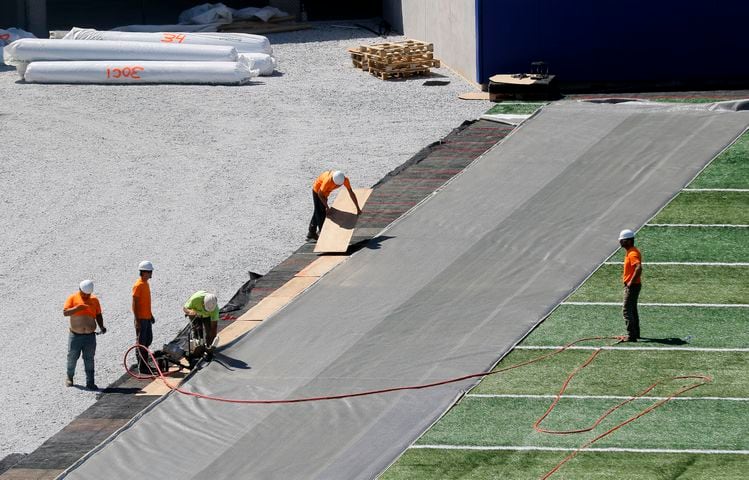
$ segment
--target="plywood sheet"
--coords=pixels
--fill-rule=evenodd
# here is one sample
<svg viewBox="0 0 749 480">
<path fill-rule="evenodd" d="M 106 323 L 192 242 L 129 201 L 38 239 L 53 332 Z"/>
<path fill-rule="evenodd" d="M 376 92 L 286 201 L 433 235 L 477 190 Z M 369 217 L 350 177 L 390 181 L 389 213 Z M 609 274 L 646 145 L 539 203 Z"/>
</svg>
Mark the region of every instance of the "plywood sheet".
<svg viewBox="0 0 749 480">
<path fill-rule="evenodd" d="M 469 92 L 463 93 L 458 95 L 458 98 L 464 100 L 489 100 L 489 92 L 475 91 L 471 91 L 473 92 Z"/>
<path fill-rule="evenodd" d="M 356 208 L 348 192 L 344 190 L 337 196 L 324 224 L 314 250 L 314 252 L 321 253 L 346 253 L 358 217 L 356 213 Z M 353 189 L 358 201 L 360 207 L 363 208 L 366 201 L 372 192 L 372 189 Z"/>
<path fill-rule="evenodd" d="M 323 275 L 345 260 L 349 256 L 345 255 L 325 255 L 327 256 L 322 256 L 296 274 L 297 277 L 319 277 Z"/>
<path fill-rule="evenodd" d="M 317 281 L 317 277 L 294 277 L 270 294 L 267 297 L 283 297 L 289 299 L 293 298 L 306 289 L 316 281 Z"/>
<path fill-rule="evenodd" d="M 282 297 L 271 297 L 269 296 L 260 301 L 260 302 L 245 313 L 237 321 L 260 321 L 264 320 L 288 303 L 291 299 Z"/>
<path fill-rule="evenodd" d="M 262 322 L 258 320 L 251 321 L 236 321 L 222 330 L 218 334 L 219 339 L 218 348 L 222 347 L 233 341 L 245 333 L 251 330 Z"/>
</svg>

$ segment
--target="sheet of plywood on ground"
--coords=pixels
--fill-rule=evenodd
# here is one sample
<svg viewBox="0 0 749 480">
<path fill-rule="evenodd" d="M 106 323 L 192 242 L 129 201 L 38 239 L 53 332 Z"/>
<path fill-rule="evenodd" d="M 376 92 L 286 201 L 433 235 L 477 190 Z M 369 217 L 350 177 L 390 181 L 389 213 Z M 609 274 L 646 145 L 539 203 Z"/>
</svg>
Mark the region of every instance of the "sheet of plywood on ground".
<svg viewBox="0 0 749 480">
<path fill-rule="evenodd" d="M 319 253 L 346 253 L 357 219 L 356 208 L 353 201 L 348 193 L 341 192 L 337 197 L 326 219 L 315 247 L 314 252 Z M 372 192 L 372 189 L 353 189 L 361 209 Z"/>
<path fill-rule="evenodd" d="M 218 336 L 219 340 L 218 346 L 219 348 L 224 346 L 235 340 L 245 333 L 251 330 L 262 322 L 258 320 L 242 321 L 237 320 L 219 332 Z"/>
<path fill-rule="evenodd" d="M 325 255 L 327 256 L 322 256 L 300 271 L 294 276 L 301 277 L 320 277 L 331 270 L 347 258 L 349 257 L 345 255 Z"/>
<path fill-rule="evenodd" d="M 235 321 L 260 321 L 264 320 L 287 304 L 290 300 L 289 298 L 268 296 L 264 298 L 257 304 L 246 312 Z"/>
<path fill-rule="evenodd" d="M 142 390 L 134 395 L 138 396 L 160 396 L 165 394 L 172 390 L 160 379 L 155 379 L 141 389 Z M 167 381 L 172 385 L 177 386 L 182 379 L 187 375 L 187 371 L 177 371 L 177 367 L 171 367 L 169 371 L 170 375 L 167 377 Z"/>
<path fill-rule="evenodd" d="M 1 475 L 0 476 L 0 480 L 52 480 L 58 477 L 64 470 L 60 469 L 44 469 L 22 468 L 12 468 Z"/>
<path fill-rule="evenodd" d="M 489 100 L 489 92 L 468 92 L 459 94 L 458 98 L 464 100 Z"/>
</svg>

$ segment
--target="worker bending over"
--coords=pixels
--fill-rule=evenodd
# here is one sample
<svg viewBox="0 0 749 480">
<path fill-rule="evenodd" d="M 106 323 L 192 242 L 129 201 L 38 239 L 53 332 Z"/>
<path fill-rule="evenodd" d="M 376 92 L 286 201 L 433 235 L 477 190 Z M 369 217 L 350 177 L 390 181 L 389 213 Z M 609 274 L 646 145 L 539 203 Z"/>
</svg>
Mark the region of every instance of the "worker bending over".
<svg viewBox="0 0 749 480">
<path fill-rule="evenodd" d="M 332 170 L 321 173 L 314 182 L 312 190 L 313 195 L 314 211 L 312 218 L 310 222 L 307 236 L 307 240 L 317 240 L 328 211 L 330 207 L 328 205 L 328 197 L 333 191 L 343 185 L 347 190 L 353 201 L 357 209 L 357 215 L 361 213 L 357 198 L 351 187 L 349 180 L 341 171 L 333 171 Z"/>
<path fill-rule="evenodd" d="M 203 291 L 198 291 L 192 295 L 184 305 L 183 308 L 184 313 L 192 320 L 196 333 L 203 333 L 205 340 L 205 345 L 208 349 L 212 344 L 216 336 L 219 317 L 219 310 L 217 302 L 217 297 L 213 294 Z"/>
<path fill-rule="evenodd" d="M 73 379 L 78 359 L 82 353 L 86 378 L 86 388 L 90 390 L 99 390 L 95 383 L 94 362 L 96 347 L 96 338 L 95 334 L 97 323 L 103 335 L 108 330 L 104 327 L 101 307 L 98 298 L 93 294 L 94 286 L 92 280 L 83 280 L 79 285 L 79 291 L 69 296 L 64 304 L 63 315 L 69 317 L 70 329 L 68 346 L 66 386 L 73 386 Z"/>
<path fill-rule="evenodd" d="M 152 326 L 155 322 L 151 308 L 151 295 L 149 281 L 153 273 L 153 266 L 150 261 L 144 260 L 139 265 L 139 276 L 132 288 L 132 307 L 136 337 L 136 342 L 143 347 L 149 347 L 153 339 Z M 139 373 L 148 374 L 152 373 L 148 365 L 148 352 L 146 348 L 139 348 L 137 352 Z"/>
<path fill-rule="evenodd" d="M 619 240 L 620 246 L 626 250 L 623 266 L 624 297 L 623 302 L 623 315 L 628 335 L 627 342 L 636 342 L 640 336 L 639 316 L 637 303 L 641 288 L 642 260 L 640 252 L 634 245 L 635 239 L 635 235 L 632 230 L 627 229 L 620 231 Z"/>
</svg>

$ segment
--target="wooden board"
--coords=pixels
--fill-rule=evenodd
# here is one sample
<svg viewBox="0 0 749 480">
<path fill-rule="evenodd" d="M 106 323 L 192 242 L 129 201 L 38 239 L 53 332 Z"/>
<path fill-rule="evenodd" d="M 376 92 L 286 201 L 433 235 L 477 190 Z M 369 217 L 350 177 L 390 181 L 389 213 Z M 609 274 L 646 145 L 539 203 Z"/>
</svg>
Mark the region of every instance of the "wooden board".
<svg viewBox="0 0 749 480">
<path fill-rule="evenodd" d="M 459 94 L 458 98 L 464 100 L 489 100 L 489 92 L 485 92 L 479 91 L 480 92 L 473 91 Z"/>
<path fill-rule="evenodd" d="M 341 193 L 337 197 L 329 212 L 320 234 L 315 247 L 314 252 L 319 253 L 344 253 L 347 251 L 358 217 L 356 213 L 356 208 L 350 196 L 346 190 L 342 189 Z M 372 189 L 354 189 L 359 205 L 363 209 L 365 203 L 372 192 Z"/>
<path fill-rule="evenodd" d="M 343 255 L 325 255 L 327 256 L 322 256 L 303 269 L 294 276 L 301 277 L 319 277 L 323 275 L 345 260 L 349 256 Z"/>
<path fill-rule="evenodd" d="M 547 77 L 538 79 L 531 78 L 529 74 L 522 78 L 518 78 L 512 75 L 502 74 L 498 74 L 489 78 L 490 82 L 517 85 L 540 85 L 549 84 L 555 77 L 555 75 L 548 75 Z"/>
<path fill-rule="evenodd" d="M 220 348 L 235 340 L 245 333 L 251 330 L 261 323 L 260 321 L 236 321 L 225 328 L 218 333 L 219 340 L 218 347 Z"/>
</svg>

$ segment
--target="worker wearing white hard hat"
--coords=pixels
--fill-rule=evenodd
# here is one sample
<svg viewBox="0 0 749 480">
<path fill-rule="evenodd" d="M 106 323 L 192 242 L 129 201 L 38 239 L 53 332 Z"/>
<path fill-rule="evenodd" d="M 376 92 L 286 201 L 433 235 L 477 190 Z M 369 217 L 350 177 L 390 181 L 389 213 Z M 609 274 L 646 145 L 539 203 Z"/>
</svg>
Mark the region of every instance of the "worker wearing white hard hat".
<svg viewBox="0 0 749 480">
<path fill-rule="evenodd" d="M 82 356 L 86 378 L 86 388 L 90 390 L 97 390 L 98 388 L 95 383 L 95 369 L 94 360 L 96 348 L 96 331 L 97 323 L 102 334 L 107 332 L 104 325 L 101 307 L 98 298 L 93 294 L 94 286 L 93 281 L 87 279 L 80 282 L 78 291 L 67 298 L 63 308 L 63 315 L 69 318 L 69 330 L 67 364 L 67 369 L 65 382 L 66 386 L 73 386 L 75 370 L 78 359 Z"/>
<path fill-rule="evenodd" d="M 361 214 L 361 209 L 359 205 L 357 197 L 351 187 L 349 179 L 340 170 L 329 170 L 319 175 L 313 183 L 312 191 L 314 210 L 312 218 L 310 222 L 307 236 L 307 240 L 313 241 L 317 239 L 329 209 L 328 198 L 333 191 L 342 186 L 346 188 L 357 209 L 357 214 Z"/>
<path fill-rule="evenodd" d="M 627 341 L 632 342 L 636 342 L 640 337 L 640 332 L 638 308 L 637 304 L 641 288 L 642 260 L 640 251 L 634 246 L 635 240 L 635 234 L 633 230 L 625 229 L 620 232 L 619 237 L 620 246 L 625 250 L 625 256 L 623 266 L 623 273 L 622 278 L 624 286 L 623 315 L 628 335 Z"/>
<path fill-rule="evenodd" d="M 134 317 L 134 322 L 136 337 L 136 342 L 143 347 L 149 347 L 153 340 L 152 324 L 156 323 L 152 313 L 151 298 L 151 294 L 149 281 L 152 277 L 154 268 L 152 262 L 145 260 L 138 265 L 139 276 L 132 288 L 132 310 Z M 152 374 L 154 370 L 150 368 L 148 362 L 149 358 L 148 351 L 144 348 L 138 348 L 136 352 L 138 363 L 139 372 L 145 374 Z"/>
<path fill-rule="evenodd" d="M 199 326 L 205 337 L 206 346 L 210 346 L 216 337 L 219 317 L 219 309 L 216 295 L 203 291 L 198 291 L 190 297 L 183 307 L 183 311 L 193 322 L 193 326 Z"/>
</svg>

